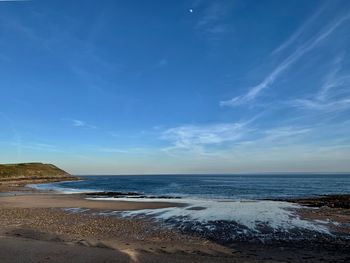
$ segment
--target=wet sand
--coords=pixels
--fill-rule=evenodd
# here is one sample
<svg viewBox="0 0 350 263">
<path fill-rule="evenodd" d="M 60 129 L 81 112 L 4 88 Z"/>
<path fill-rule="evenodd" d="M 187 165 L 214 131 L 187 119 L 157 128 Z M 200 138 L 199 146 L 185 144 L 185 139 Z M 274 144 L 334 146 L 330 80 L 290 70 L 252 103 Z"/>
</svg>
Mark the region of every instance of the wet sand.
<svg viewBox="0 0 350 263">
<path fill-rule="evenodd" d="M 116 210 L 120 211 L 131 210 L 150 209 L 163 208 L 175 206 L 183 206 L 184 204 L 175 203 L 167 202 L 142 202 L 112 201 L 108 201 L 88 200 L 83 198 L 84 195 L 78 194 L 73 194 L 69 195 L 63 194 L 42 194 L 38 193 L 28 194 L 20 194 L 5 196 L 1 197 L 0 208 L 12 207 L 21 208 L 80 208 L 102 210 Z"/>
<path fill-rule="evenodd" d="M 331 247 L 327 244 L 315 244 L 311 242 L 273 242 L 268 244 L 251 242 L 237 243 L 224 246 L 199 236 L 182 233 L 146 219 L 128 219 L 119 217 L 101 216 L 99 212 L 118 210 L 117 211 L 151 208 L 159 208 L 180 205 L 172 202 L 163 203 L 149 202 L 101 201 L 84 200 L 83 195 L 66 195 L 47 193 L 38 193 L 26 188 L 11 188 L 12 193 L 1 193 L 0 198 L 0 263 L 17 262 L 162 262 L 327 262 L 348 262 L 350 258 L 349 244 L 342 244 Z M 80 208 L 89 209 L 84 212 L 76 213 L 66 208 Z M 336 211 L 336 216 L 349 211 L 345 209 Z M 328 211 L 328 218 L 332 212 Z M 322 218 L 322 213 L 317 214 Z M 303 216 L 308 217 L 305 212 Z"/>
</svg>

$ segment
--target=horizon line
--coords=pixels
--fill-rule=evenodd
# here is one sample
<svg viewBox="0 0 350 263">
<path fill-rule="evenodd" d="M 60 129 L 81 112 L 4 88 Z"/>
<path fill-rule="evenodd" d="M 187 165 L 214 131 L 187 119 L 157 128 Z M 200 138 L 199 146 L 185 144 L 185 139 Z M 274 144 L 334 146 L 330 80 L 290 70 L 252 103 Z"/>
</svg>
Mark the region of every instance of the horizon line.
<svg viewBox="0 0 350 263">
<path fill-rule="evenodd" d="M 324 175 L 339 174 L 350 175 L 350 171 L 348 172 L 252 172 L 230 173 L 142 173 L 138 174 L 134 173 L 130 174 L 80 174 L 71 174 L 74 176 L 147 176 L 151 175 L 158 176 L 174 176 L 199 175 L 197 176 L 204 175 L 288 175 L 292 174 L 297 175 L 307 174 L 310 175 Z"/>
</svg>

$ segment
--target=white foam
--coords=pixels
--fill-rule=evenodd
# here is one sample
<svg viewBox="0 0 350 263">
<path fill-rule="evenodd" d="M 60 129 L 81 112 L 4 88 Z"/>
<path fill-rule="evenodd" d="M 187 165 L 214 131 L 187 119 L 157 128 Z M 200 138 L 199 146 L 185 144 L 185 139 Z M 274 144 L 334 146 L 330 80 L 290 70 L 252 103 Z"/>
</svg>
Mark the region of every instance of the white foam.
<svg viewBox="0 0 350 263">
<path fill-rule="evenodd" d="M 243 201 L 221 200 L 185 199 L 156 199 L 144 198 L 140 199 L 120 198 L 88 198 L 92 200 L 107 200 L 126 201 L 149 202 L 169 202 L 184 203 L 189 205 L 182 207 L 175 207 L 156 209 L 147 209 L 122 212 L 123 216 L 133 216 L 144 215 L 159 219 L 165 220 L 175 218 L 182 218 L 182 220 L 197 221 L 197 222 L 206 223 L 210 221 L 232 221 L 245 226 L 254 231 L 258 231 L 257 227 L 262 224 L 280 231 L 288 231 L 297 228 L 331 234 L 326 226 L 320 222 L 304 220 L 297 215 L 296 210 L 300 206 L 292 203 L 275 201 Z"/>
<path fill-rule="evenodd" d="M 182 203 L 186 204 L 193 201 L 193 199 L 187 199 L 167 198 L 141 198 L 137 196 L 126 196 L 128 195 L 121 197 L 114 198 L 116 197 L 102 197 L 90 198 L 86 198 L 87 200 L 91 200 L 110 201 L 119 201 L 138 202 L 157 202 L 176 203 Z"/>
<path fill-rule="evenodd" d="M 53 191 L 58 193 L 67 194 L 74 194 L 85 193 L 98 192 L 98 191 L 91 189 L 84 189 L 84 190 L 72 188 L 68 188 L 57 186 L 53 183 L 48 183 L 50 184 L 29 184 L 25 186 L 38 190 L 47 191 Z"/>
</svg>

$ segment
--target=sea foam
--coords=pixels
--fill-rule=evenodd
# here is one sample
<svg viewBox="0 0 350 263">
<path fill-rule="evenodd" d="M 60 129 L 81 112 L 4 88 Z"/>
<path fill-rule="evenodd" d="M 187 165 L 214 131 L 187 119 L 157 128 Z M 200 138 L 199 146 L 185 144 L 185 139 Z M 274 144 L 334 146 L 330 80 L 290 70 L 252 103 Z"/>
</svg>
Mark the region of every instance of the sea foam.
<svg viewBox="0 0 350 263">
<path fill-rule="evenodd" d="M 83 193 L 100 192 L 100 190 L 88 189 L 84 189 L 68 188 L 60 186 L 57 186 L 53 183 L 49 183 L 45 184 L 29 184 L 25 186 L 38 190 L 43 191 L 52 191 L 57 193 L 66 194 L 76 194 Z"/>
<path fill-rule="evenodd" d="M 286 202 L 272 201 L 257 201 L 241 200 L 239 201 L 225 200 L 178 199 L 176 203 L 183 203 L 188 205 L 157 209 L 147 209 L 132 211 L 115 212 L 113 213 L 127 217 L 143 217 L 152 218 L 163 222 L 167 222 L 180 228 L 189 228 L 218 230 L 219 225 L 225 224 L 228 230 L 231 226 L 233 232 L 241 232 L 248 236 L 255 235 L 280 233 L 307 232 L 313 232 L 330 235 L 331 234 L 327 226 L 322 222 L 306 220 L 299 217 L 297 211 L 300 207 L 299 205 Z M 103 198 L 90 198 L 96 200 L 136 201 L 139 202 L 169 202 L 169 200 L 163 199 L 155 199 Z"/>
</svg>

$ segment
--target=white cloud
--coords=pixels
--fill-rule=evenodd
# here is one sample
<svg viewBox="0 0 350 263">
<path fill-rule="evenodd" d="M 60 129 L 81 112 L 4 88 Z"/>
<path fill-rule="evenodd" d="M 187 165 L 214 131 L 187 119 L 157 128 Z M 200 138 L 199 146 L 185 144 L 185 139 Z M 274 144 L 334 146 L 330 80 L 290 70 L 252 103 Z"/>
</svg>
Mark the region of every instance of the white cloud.
<svg viewBox="0 0 350 263">
<path fill-rule="evenodd" d="M 326 111 L 333 111 L 344 110 L 350 108 L 350 73 L 341 73 L 341 65 L 342 61 L 338 58 L 332 63 L 330 72 L 326 76 L 317 94 L 313 95 L 312 97 L 300 99 L 293 100 L 290 102 L 292 106 L 303 109 L 319 110 Z"/>
<path fill-rule="evenodd" d="M 265 140 L 274 140 L 283 138 L 296 136 L 301 135 L 303 135 L 311 131 L 311 129 L 310 128 L 292 127 L 280 127 L 276 128 L 265 131 L 266 137 L 262 138 Z"/>
<path fill-rule="evenodd" d="M 194 171 L 217 172 L 257 172 L 280 171 L 331 171 L 332 169 L 336 171 L 342 171 L 350 166 L 343 161 L 349 150 L 345 143 L 332 139 L 324 141 L 315 145 L 314 141 L 310 141 L 310 136 L 320 139 L 324 138 L 334 130 L 327 125 L 323 127 L 293 126 L 285 126 L 270 128 L 250 129 L 248 126 L 234 123 L 220 123 L 222 124 L 204 125 L 186 125 L 170 129 L 165 131 L 162 138 L 170 142 L 170 147 L 163 149 L 167 154 L 171 156 L 172 164 L 178 163 L 180 168 L 186 167 Z M 339 165 L 345 166 L 336 168 Z"/>
<path fill-rule="evenodd" d="M 294 106 L 303 109 L 319 110 L 328 111 L 335 111 L 344 110 L 350 108 L 350 98 L 346 98 L 348 99 L 342 99 L 326 103 L 308 99 L 298 99 L 293 101 L 292 104 Z"/>
<path fill-rule="evenodd" d="M 84 122 L 80 120 L 72 120 L 73 126 L 80 127 L 85 126 L 85 122 Z"/>
<path fill-rule="evenodd" d="M 249 132 L 254 130 L 247 125 L 253 120 L 247 122 L 231 123 L 222 123 L 206 125 L 184 125 L 166 130 L 162 133 L 161 138 L 170 142 L 170 146 L 162 149 L 169 153 L 185 152 L 190 153 L 194 153 L 198 155 L 215 155 L 219 152 L 215 150 L 209 150 L 210 147 L 225 147 L 230 144 L 235 143 L 242 140 L 244 136 L 247 136 Z"/>
<path fill-rule="evenodd" d="M 275 82 L 278 77 L 283 73 L 292 65 L 308 52 L 312 50 L 321 42 L 334 32 L 337 28 L 350 18 L 350 13 L 333 22 L 324 29 L 316 36 L 310 39 L 298 48 L 290 55 L 286 58 L 271 72 L 264 78 L 264 80 L 257 85 L 253 87 L 244 95 L 238 96 L 226 101 L 221 101 L 220 104 L 222 106 L 235 106 L 246 103 L 250 101 L 255 99 L 263 90 L 267 88 Z"/>
</svg>

